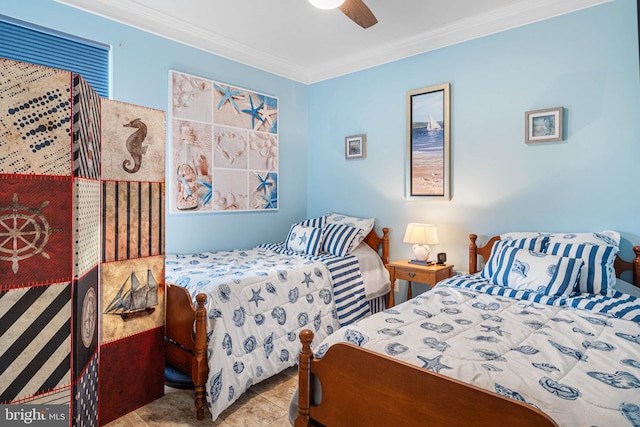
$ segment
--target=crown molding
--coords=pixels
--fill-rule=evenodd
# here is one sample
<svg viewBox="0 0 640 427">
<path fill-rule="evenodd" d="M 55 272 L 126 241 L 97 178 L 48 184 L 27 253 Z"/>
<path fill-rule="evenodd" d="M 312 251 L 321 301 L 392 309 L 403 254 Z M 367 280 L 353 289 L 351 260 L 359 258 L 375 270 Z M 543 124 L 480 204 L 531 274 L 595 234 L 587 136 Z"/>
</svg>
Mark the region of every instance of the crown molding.
<svg viewBox="0 0 640 427">
<path fill-rule="evenodd" d="M 234 41 L 217 33 L 200 28 L 185 21 L 126 0 L 92 0 L 88 8 L 86 0 L 55 0 L 56 2 L 70 6 L 104 18 L 124 24 L 213 54 L 299 82 L 306 83 L 306 75 L 307 69 L 303 66 L 266 53 L 258 49 Z"/>
<path fill-rule="evenodd" d="M 126 0 L 91 0 L 89 9 L 86 0 L 55 0 L 56 2 L 80 9 L 103 17 L 249 66 L 305 84 L 310 84 L 341 76 L 437 49 L 471 40 L 609 2 L 614 0 L 532 0 L 517 3 L 425 32 L 409 38 L 325 62 L 321 65 L 307 66 L 289 61 L 244 44 L 236 42 L 217 33 L 200 28 L 174 17 Z"/>
<path fill-rule="evenodd" d="M 346 58 L 338 58 L 315 68 L 307 70 L 307 82 L 312 83 L 337 77 L 403 59 L 423 53 L 497 33 L 613 1 L 614 0 L 568 0 L 564 1 L 550 0 L 536 0 L 521 4 L 515 4 L 487 13 L 440 27 L 435 30 L 427 31 L 412 37 L 382 46 L 378 46 L 375 50 L 361 51 Z"/>
</svg>

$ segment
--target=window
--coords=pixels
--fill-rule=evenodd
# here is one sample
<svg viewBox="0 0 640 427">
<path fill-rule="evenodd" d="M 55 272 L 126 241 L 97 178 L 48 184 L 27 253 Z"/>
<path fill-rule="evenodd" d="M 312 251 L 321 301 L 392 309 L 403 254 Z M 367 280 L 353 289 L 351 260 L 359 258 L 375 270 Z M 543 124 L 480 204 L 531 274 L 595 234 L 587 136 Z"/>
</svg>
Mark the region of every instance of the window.
<svg viewBox="0 0 640 427">
<path fill-rule="evenodd" d="M 0 57 L 42 65 L 71 71 L 81 75 L 101 97 L 109 98 L 109 68 L 110 46 L 91 41 L 0 15 Z"/>
</svg>

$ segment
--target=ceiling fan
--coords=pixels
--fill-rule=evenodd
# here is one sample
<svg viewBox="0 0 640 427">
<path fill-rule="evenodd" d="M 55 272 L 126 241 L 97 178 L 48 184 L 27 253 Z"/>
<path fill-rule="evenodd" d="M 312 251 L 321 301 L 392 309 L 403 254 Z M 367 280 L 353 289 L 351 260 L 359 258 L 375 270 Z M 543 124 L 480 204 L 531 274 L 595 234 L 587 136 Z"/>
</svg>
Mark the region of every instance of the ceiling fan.
<svg viewBox="0 0 640 427">
<path fill-rule="evenodd" d="M 309 0 L 310 3 L 316 7 L 322 9 L 331 9 L 338 8 L 349 18 L 357 24 L 366 29 L 372 26 L 378 22 L 375 16 L 362 0 Z"/>
</svg>

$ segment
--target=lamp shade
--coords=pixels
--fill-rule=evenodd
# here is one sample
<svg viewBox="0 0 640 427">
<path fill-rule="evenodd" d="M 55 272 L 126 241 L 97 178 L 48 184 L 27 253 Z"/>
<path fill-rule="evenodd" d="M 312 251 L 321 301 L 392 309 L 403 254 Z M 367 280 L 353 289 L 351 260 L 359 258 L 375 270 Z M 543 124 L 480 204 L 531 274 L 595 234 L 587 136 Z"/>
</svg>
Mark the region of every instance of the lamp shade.
<svg viewBox="0 0 640 427">
<path fill-rule="evenodd" d="M 408 223 L 404 237 L 404 242 L 423 245 L 438 245 L 439 243 L 436 226 L 432 224 Z"/>
<path fill-rule="evenodd" d="M 334 9 L 340 6 L 346 0 L 309 0 L 310 3 L 317 8 L 322 9 Z"/>
</svg>

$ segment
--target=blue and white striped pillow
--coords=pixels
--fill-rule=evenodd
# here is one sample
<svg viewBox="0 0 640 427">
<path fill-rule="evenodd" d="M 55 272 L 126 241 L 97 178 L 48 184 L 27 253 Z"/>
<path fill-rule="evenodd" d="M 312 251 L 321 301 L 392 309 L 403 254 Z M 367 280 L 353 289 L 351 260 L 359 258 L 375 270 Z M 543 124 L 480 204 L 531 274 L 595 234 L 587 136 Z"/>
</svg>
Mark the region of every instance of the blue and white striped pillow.
<svg viewBox="0 0 640 427">
<path fill-rule="evenodd" d="M 613 287 L 616 281 L 616 277 L 613 264 L 619 249 L 614 246 L 602 245 L 561 243 L 555 242 L 549 244 L 544 252 L 554 255 L 558 255 L 567 257 L 580 258 L 584 261 L 579 280 L 578 293 L 589 294 L 600 294 L 610 296 L 614 293 Z"/>
<path fill-rule="evenodd" d="M 495 272 L 497 267 L 497 261 L 495 256 L 503 247 L 514 247 L 520 249 L 525 249 L 537 252 L 542 252 L 548 240 L 548 238 L 544 236 L 539 236 L 537 237 L 499 240 L 494 243 L 488 260 L 486 260 L 485 265 L 480 274 L 482 278 L 491 279 Z"/>
<path fill-rule="evenodd" d="M 327 220 L 325 215 L 319 217 L 307 219 L 299 223 L 296 223 L 299 225 L 315 227 L 320 228 L 324 228 L 325 225 Z"/>
<path fill-rule="evenodd" d="M 294 224 L 291 228 L 286 240 L 286 248 L 295 251 L 304 253 L 310 255 L 318 255 L 322 244 L 323 230 L 322 228 Z"/>
<path fill-rule="evenodd" d="M 353 227 L 357 229 L 357 233 L 351 244 L 351 245 L 347 253 L 351 253 L 365 238 L 371 231 L 374 227 L 375 218 L 367 218 L 355 217 L 333 212 L 328 212 L 325 216 L 327 224 L 344 224 Z"/>
<path fill-rule="evenodd" d="M 322 251 L 338 256 L 344 256 L 348 255 L 352 244 L 357 235 L 359 229 L 345 224 L 330 223 L 325 226 L 324 231 L 324 237 L 322 245 Z"/>
<path fill-rule="evenodd" d="M 584 261 L 580 259 L 558 256 L 512 247 L 504 246 L 496 255 L 497 267 L 490 281 L 494 284 L 518 290 L 530 290 L 540 294 L 551 296 L 568 296 L 572 295 L 576 287 Z"/>
</svg>

